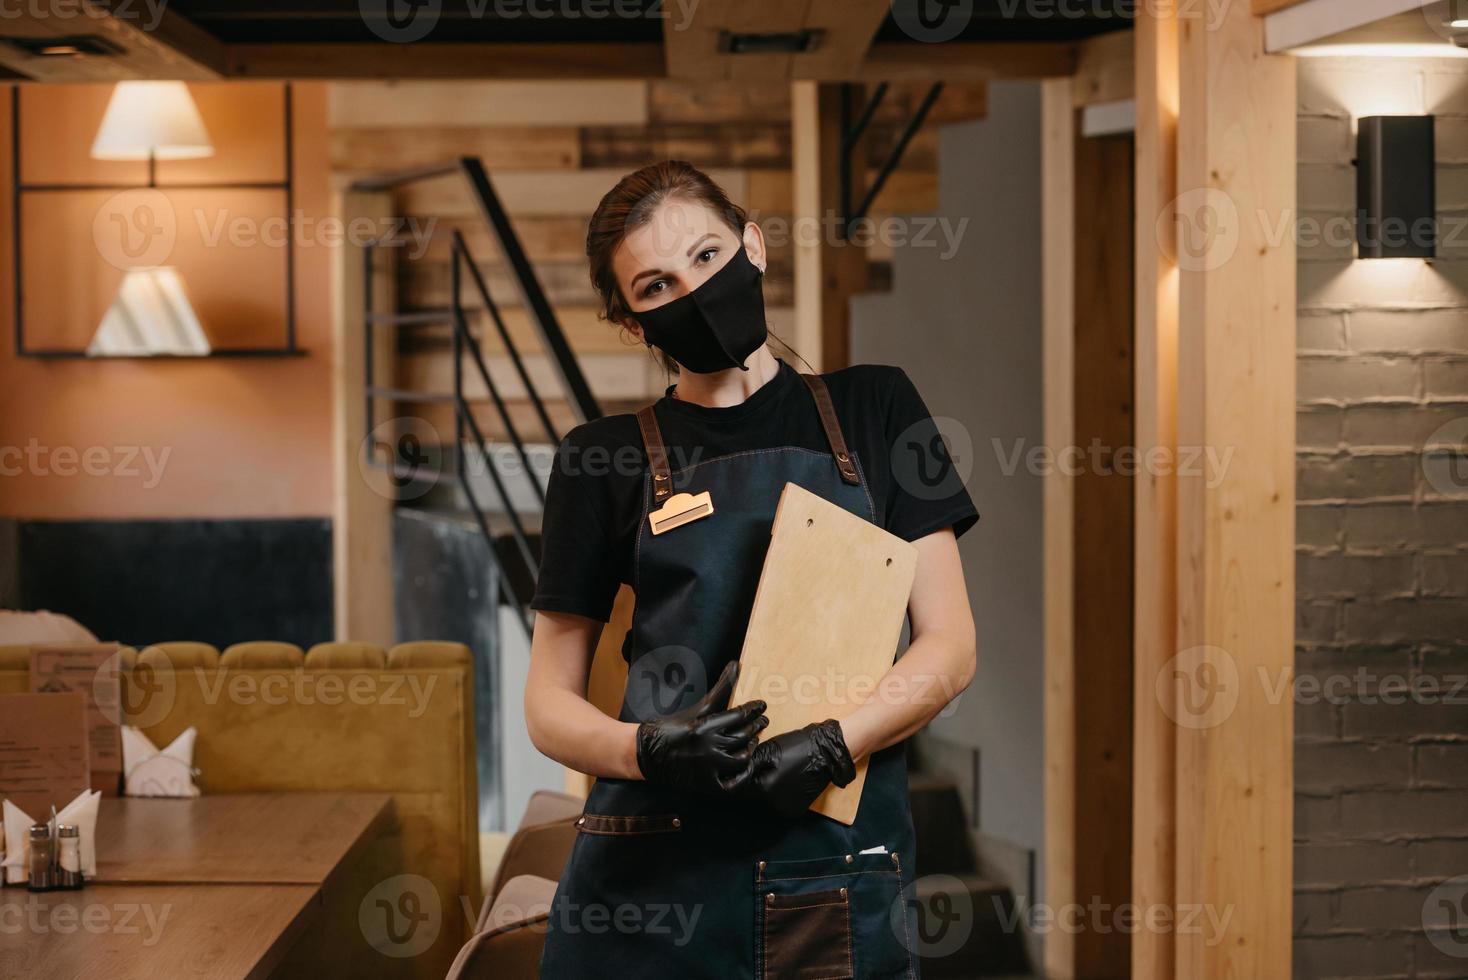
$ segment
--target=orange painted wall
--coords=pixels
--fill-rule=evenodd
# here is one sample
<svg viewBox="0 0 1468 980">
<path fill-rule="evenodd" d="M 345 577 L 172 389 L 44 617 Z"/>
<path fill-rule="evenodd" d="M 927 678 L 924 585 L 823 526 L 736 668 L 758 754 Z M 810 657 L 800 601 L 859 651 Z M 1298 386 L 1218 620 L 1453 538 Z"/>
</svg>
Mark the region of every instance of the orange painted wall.
<svg viewBox="0 0 1468 980">
<path fill-rule="evenodd" d="M 16 358 L 13 337 L 10 99 L 8 88 L 0 102 L 0 187 L 5 187 L 0 249 L 0 517 L 77 519 L 325 516 L 331 512 L 331 249 L 320 242 L 298 242 L 295 258 L 297 339 L 305 355 L 293 357 L 144 360 L 53 361 Z M 325 84 L 293 85 L 295 209 L 310 222 L 329 215 L 330 196 Z M 47 324 L 47 333 L 70 338 L 90 334 L 88 324 Z M 261 290 L 272 295 L 250 297 L 277 316 L 285 301 L 284 290 Z M 77 139 L 75 123 L 59 112 L 54 121 L 57 142 Z M 90 227 L 59 229 L 91 240 Z M 221 132 L 253 120 L 222 120 Z M 221 101 L 222 84 L 206 97 L 217 106 Z M 28 316 L 27 340 L 32 346 L 47 338 L 33 336 Z M 198 283 L 200 291 L 229 283 Z M 35 130 L 26 125 L 27 147 Z"/>
</svg>

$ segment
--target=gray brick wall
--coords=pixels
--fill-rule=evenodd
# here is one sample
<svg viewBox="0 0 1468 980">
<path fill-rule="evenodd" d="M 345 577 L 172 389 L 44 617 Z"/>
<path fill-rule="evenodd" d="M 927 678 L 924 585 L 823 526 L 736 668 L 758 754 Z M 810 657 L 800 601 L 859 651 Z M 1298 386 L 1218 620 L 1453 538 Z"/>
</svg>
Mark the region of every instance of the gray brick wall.
<svg viewBox="0 0 1468 980">
<path fill-rule="evenodd" d="M 1468 977 L 1468 913 L 1456 933 L 1439 927 L 1465 894 L 1451 879 L 1468 874 L 1468 458 L 1453 463 L 1451 448 L 1468 446 L 1468 66 L 1450 61 L 1300 59 L 1299 186 L 1297 649 L 1294 971 L 1297 977 Z M 1442 244 L 1438 261 L 1352 261 L 1350 216 L 1354 213 L 1354 118 L 1364 115 L 1426 113 L 1437 115 L 1438 188 Z"/>
</svg>

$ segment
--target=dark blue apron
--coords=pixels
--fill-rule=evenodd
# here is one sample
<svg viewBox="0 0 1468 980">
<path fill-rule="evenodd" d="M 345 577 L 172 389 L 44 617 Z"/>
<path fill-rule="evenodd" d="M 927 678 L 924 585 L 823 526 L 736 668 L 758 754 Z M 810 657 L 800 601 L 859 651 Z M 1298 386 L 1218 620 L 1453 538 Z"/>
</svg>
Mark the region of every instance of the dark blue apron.
<svg viewBox="0 0 1468 980">
<path fill-rule="evenodd" d="M 589 795 L 578 836 L 553 902 L 541 969 L 544 980 L 595 976 L 629 980 L 653 978 L 859 978 L 917 977 L 916 925 L 908 876 L 916 865 L 903 743 L 871 755 L 858 813 L 852 827 L 810 812 L 792 821 L 753 805 L 705 801 L 633 780 L 597 779 Z M 630 669 L 620 719 L 636 723 L 683 708 L 699 698 L 727 663 L 739 656 L 781 491 L 790 481 L 875 523 L 874 505 L 857 459 L 849 454 L 822 378 L 805 374 L 832 452 L 790 446 L 729 454 L 671 472 L 651 405 L 637 413 L 650 465 L 633 567 L 636 604 L 623 652 Z M 715 513 L 655 536 L 650 533 L 647 515 L 672 493 L 708 490 Z"/>
</svg>

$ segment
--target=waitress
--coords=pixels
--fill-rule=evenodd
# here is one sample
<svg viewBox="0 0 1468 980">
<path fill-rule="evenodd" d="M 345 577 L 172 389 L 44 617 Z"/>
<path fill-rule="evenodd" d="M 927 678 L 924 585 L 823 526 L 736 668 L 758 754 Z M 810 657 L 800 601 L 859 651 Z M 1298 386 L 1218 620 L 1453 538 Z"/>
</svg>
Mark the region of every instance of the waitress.
<svg viewBox="0 0 1468 980">
<path fill-rule="evenodd" d="M 548 979 L 917 977 L 918 966 L 912 884 L 916 849 L 908 802 L 904 743 L 968 685 L 975 671 L 975 631 L 955 539 L 978 519 L 928 412 L 902 369 L 859 365 L 822 375 L 801 373 L 770 350 L 761 285 L 768 258 L 762 231 L 706 175 L 686 163 L 666 160 L 624 177 L 600 202 L 587 233 L 590 272 L 608 319 L 657 352 L 675 381 L 651 407 L 578 425 L 562 442 L 548 487 L 526 708 L 529 733 L 544 755 L 596 778 L 552 907 L 540 975 Z M 919 557 L 909 606 L 910 645 L 854 713 L 759 741 L 766 704 L 728 702 L 778 499 L 791 481 L 917 545 Z M 630 583 L 637 600 L 623 650 L 630 672 L 619 719 L 609 718 L 586 699 L 592 656 L 620 583 Z M 849 827 L 807 809 L 827 785 L 845 786 L 864 758 L 870 765 L 855 822 Z M 709 492 L 713 511 L 653 533 L 650 521 L 674 494 Z"/>
</svg>

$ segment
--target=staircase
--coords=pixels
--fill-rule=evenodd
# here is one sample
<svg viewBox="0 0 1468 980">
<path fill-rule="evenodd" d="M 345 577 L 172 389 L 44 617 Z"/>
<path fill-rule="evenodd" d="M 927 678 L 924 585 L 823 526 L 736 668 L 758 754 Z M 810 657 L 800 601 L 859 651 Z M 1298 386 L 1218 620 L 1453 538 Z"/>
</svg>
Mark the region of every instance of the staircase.
<svg viewBox="0 0 1468 980">
<path fill-rule="evenodd" d="M 921 957 L 923 977 L 941 978 L 1022 977 L 1030 975 L 1029 956 L 1020 921 L 1025 909 L 1018 908 L 1011 886 L 1000 880 L 1001 874 L 980 860 L 983 837 L 967 813 L 962 793 L 956 780 L 920 768 L 909 773 L 909 796 L 917 841 L 917 883 L 910 900 L 917 906 L 918 932 L 914 939 Z M 921 758 L 921 747 L 910 753 L 910 758 Z"/>
<path fill-rule="evenodd" d="M 490 287 L 460 227 L 450 232 L 448 305 L 437 308 L 376 308 L 382 251 L 395 243 L 375 241 L 364 248 L 364 383 L 366 431 L 373 432 L 381 419 L 426 417 L 435 410 L 451 414 L 453 435 L 429 444 L 413 443 L 413 459 L 384 461 L 371 453 L 372 464 L 394 470 L 395 483 L 409 483 L 421 468 L 453 479 L 397 504 L 393 532 L 395 616 L 400 635 L 451 637 L 468 643 L 476 656 L 476 737 L 479 748 L 480 826 L 485 832 L 504 830 L 535 786 L 562 779 L 529 745 L 520 704 L 532 627 L 529 604 L 539 572 L 540 523 L 553 451 L 561 437 L 546 403 L 552 399 L 578 423 L 603 414 L 488 175 L 478 157 L 463 157 L 452 163 L 359 180 L 350 189 L 360 192 L 396 192 L 415 182 L 459 176 L 498 249 L 533 328 L 536 351 L 551 367 L 558 390 L 548 396 L 539 389 Z M 397 352 L 423 335 L 438 338 L 448 331 L 450 390 L 427 390 L 380 382 L 377 345 L 390 343 Z M 486 360 L 484 346 L 494 336 L 519 389 L 509 396 Z"/>
<path fill-rule="evenodd" d="M 467 511 L 480 530 L 496 574 L 500 603 L 512 611 L 529 637 L 530 623 L 527 604 L 538 574 L 538 518 L 544 503 L 544 476 L 550 461 L 542 450 L 537 466 L 529 445 L 487 365 L 474 322 L 486 320 L 494 328 L 532 409 L 546 448 L 561 440 L 540 393 L 460 228 L 452 230 L 449 305 L 440 309 L 374 310 L 377 242 L 364 249 L 367 345 L 364 365 L 367 431 L 374 429 L 379 399 L 406 405 L 443 403 L 452 407 L 455 433 L 451 444 L 434 448 L 454 474 L 457 497 L 452 503 L 438 503 L 440 509 Z M 454 173 L 461 175 L 480 214 L 491 231 L 539 335 L 540 351 L 554 366 L 562 390 L 555 395 L 571 406 L 579 422 L 600 417 L 601 411 L 483 165 L 477 157 L 463 157 L 453 163 L 358 181 L 352 190 L 385 191 Z M 448 327 L 452 346 L 452 392 L 429 392 L 375 384 L 374 326 L 407 330 Z M 501 430 L 507 437 L 514 467 L 503 466 L 504 452 L 492 452 L 466 391 L 466 367 L 484 386 Z M 518 494 L 511 491 L 506 470 L 514 468 L 523 480 Z M 487 478 L 494 495 L 489 499 L 475 473 Z"/>
</svg>

